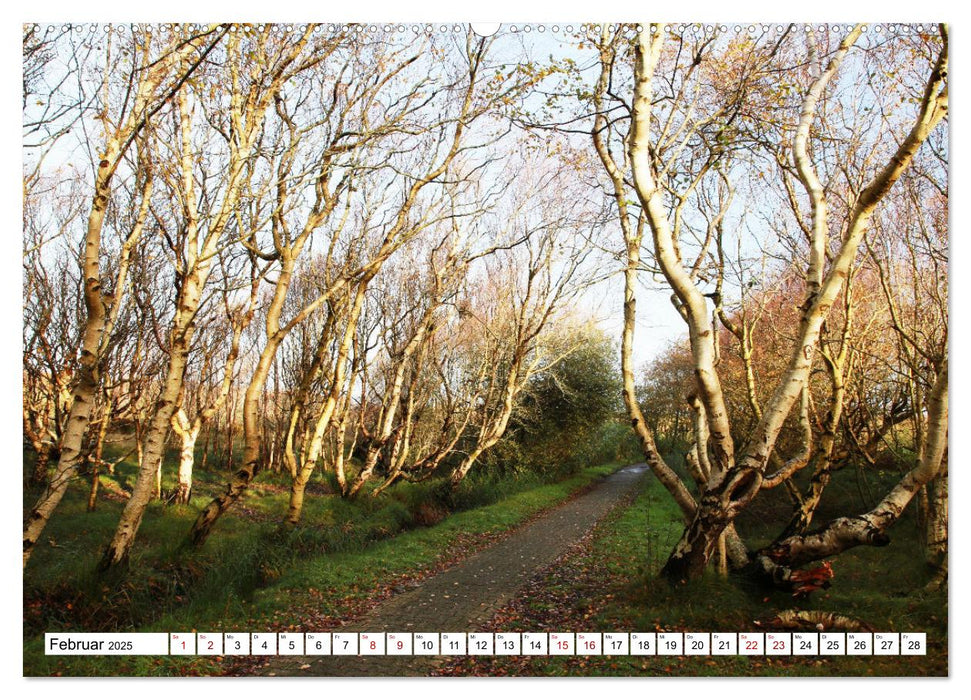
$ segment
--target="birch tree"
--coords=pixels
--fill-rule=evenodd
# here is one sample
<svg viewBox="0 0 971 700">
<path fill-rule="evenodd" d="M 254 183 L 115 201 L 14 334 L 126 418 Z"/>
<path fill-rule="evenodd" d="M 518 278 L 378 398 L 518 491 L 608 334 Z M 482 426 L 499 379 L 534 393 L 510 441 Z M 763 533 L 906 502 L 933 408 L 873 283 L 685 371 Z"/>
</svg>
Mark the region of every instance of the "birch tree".
<svg viewBox="0 0 971 700">
<path fill-rule="evenodd" d="M 202 350 L 202 367 L 197 385 L 194 410 L 188 410 L 187 386 L 183 383 L 181 400 L 177 401 L 177 409 L 171 420 L 172 428 L 180 440 L 180 451 L 176 489 L 172 499 L 175 503 L 188 504 L 192 489 L 192 475 L 197 441 L 202 429 L 225 404 L 235 377 L 242 336 L 254 317 L 260 280 L 254 260 L 253 265 L 248 300 L 238 305 L 230 300 L 228 291 L 224 289 L 222 303 L 228 328 L 223 326 L 210 330 L 211 335 L 216 335 L 228 331 L 230 341 L 224 360 L 218 367 L 222 375 L 220 379 L 212 364 L 221 343 L 215 342 L 216 348 Z M 213 379 L 218 379 L 215 391 L 208 390 Z"/>
<path fill-rule="evenodd" d="M 133 33 L 131 38 L 109 43 L 101 84 L 97 91 L 98 110 L 93 118 L 102 125 L 103 134 L 93 166 L 93 182 L 86 228 L 83 260 L 85 317 L 78 373 L 73 390 L 74 397 L 61 445 L 61 455 L 49 484 L 26 518 L 23 542 L 23 563 L 25 567 L 35 545 L 77 471 L 81 447 L 100 382 L 99 367 L 111 307 L 123 290 L 116 286 L 111 294 L 104 292 L 101 265 L 102 229 L 116 174 L 152 116 L 171 99 L 226 33 L 226 27 L 211 26 L 198 33 L 185 37 L 176 34 L 161 40 L 148 33 Z M 118 69 L 130 75 L 130 89 L 120 95 L 111 90 L 113 76 Z"/>
<path fill-rule="evenodd" d="M 700 576 L 731 523 L 761 489 L 788 474 L 766 473 L 784 422 L 805 393 L 822 326 L 839 295 L 875 211 L 947 111 L 947 36 L 945 28 L 913 120 L 879 166 L 871 166 L 855 195 L 840 212 L 840 224 L 832 223 L 833 210 L 809 152 L 817 106 L 864 29 L 857 25 L 827 57 L 804 90 L 792 142 L 792 158 L 809 205 L 809 250 L 804 274 L 806 286 L 798 328 L 785 369 L 748 440 L 736 446 L 718 368 L 711 309 L 695 266 L 684 259 L 681 233 L 684 229 L 683 206 L 705 177 L 717 177 L 737 119 L 765 94 L 764 74 L 760 78 L 757 58 L 742 67 L 730 100 L 701 110 L 700 97 L 705 94 L 705 61 L 714 38 L 703 32 L 695 39 L 675 38 L 675 47 L 666 51 L 667 36 L 659 27 L 645 26 L 637 35 L 631 53 L 633 68 L 629 128 L 622 141 L 620 161 L 604 140 L 610 123 L 604 106 L 620 42 L 606 33 L 600 38 L 601 73 L 594 99 L 596 108 L 594 142 L 610 177 L 628 251 L 624 346 L 629 349 L 633 323 L 633 290 L 640 260 L 640 233 L 650 231 L 654 261 L 674 295 L 674 301 L 688 326 L 698 399 L 704 412 L 710 455 L 710 472 L 696 500 L 662 460 L 633 396 L 629 361 L 625 361 L 625 396 L 633 423 L 651 467 L 674 496 L 689 522 L 662 573 L 675 582 Z M 892 522 L 903 495 L 935 470 L 933 452 L 910 484 L 901 486 L 875 521 L 880 531 Z M 756 55 L 770 58 L 780 54 L 785 37 L 768 42 Z M 797 565 L 809 560 L 796 554 L 795 541 L 789 543 L 792 562 L 775 550 L 774 561 Z M 635 214 L 629 211 L 628 180 L 639 207 Z M 946 413 L 946 388 L 940 388 L 936 405 Z M 788 568 L 770 574 L 782 583 L 792 572 Z M 867 527 L 854 529 L 861 542 Z M 735 565 L 749 560 L 742 551 Z"/>
<path fill-rule="evenodd" d="M 256 405 L 277 350 L 290 332 L 318 308 L 348 288 L 362 294 L 389 257 L 436 218 L 436 208 L 419 209 L 427 194 L 453 168 L 459 156 L 475 144 L 468 142 L 470 129 L 506 93 L 522 89 L 521 82 L 507 78 L 497 81 L 482 74 L 491 41 L 468 34 L 459 47 L 462 60 L 445 75 L 447 89 L 429 94 L 427 66 L 418 66 L 414 47 L 375 56 L 353 53 L 359 49 L 354 43 L 344 42 L 345 67 L 326 79 L 328 91 L 315 97 L 324 103 L 323 139 L 317 142 L 307 141 L 314 159 L 302 186 L 312 186 L 309 213 L 294 210 L 290 221 L 281 217 L 292 209 L 294 194 L 302 194 L 301 188 L 277 187 L 272 248 L 262 250 L 255 236 L 245 243 L 261 257 L 279 260 L 280 270 L 266 319 L 266 343 L 246 393 L 243 410 L 246 447 L 243 464 L 225 490 L 203 510 L 192 529 L 191 540 L 198 546 L 205 541 L 219 517 L 243 495 L 260 469 L 260 439 L 256 424 Z M 353 256 L 337 257 L 342 232 L 356 202 L 349 196 L 352 186 L 365 186 L 362 171 L 370 170 L 395 182 L 398 167 L 406 168 L 403 193 L 397 201 L 378 208 L 385 218 L 373 229 L 381 231 L 377 237 L 352 241 Z M 312 234 L 319 229 L 328 233 L 328 287 L 313 301 L 285 322 L 281 316 L 294 266 Z M 317 418 L 303 462 L 297 472 L 297 481 L 305 483 L 317 460 L 339 396 L 332 398 Z M 304 133 L 284 102 L 279 103 L 286 142 L 278 172 L 285 174 L 304 143 Z M 387 150 L 378 164 L 356 159 L 374 158 L 378 144 L 393 144 L 394 152 L 403 154 L 403 162 L 387 164 Z M 425 122 L 429 110 L 437 110 L 437 117 Z M 375 64 L 381 68 L 375 81 Z M 352 346 L 353 329 L 346 347 Z"/>
<path fill-rule="evenodd" d="M 248 163 L 261 134 L 265 115 L 283 85 L 295 70 L 301 70 L 302 55 L 310 40 L 313 27 L 309 26 L 296 40 L 273 41 L 269 38 L 270 26 L 252 38 L 233 31 L 226 43 L 226 76 L 230 84 L 228 121 L 230 130 L 225 135 L 226 161 L 220 201 L 211 212 L 201 211 L 196 184 L 198 133 L 193 127 L 193 114 L 189 91 L 178 91 L 175 101 L 177 167 L 172 183 L 182 220 L 170 241 L 177 264 L 177 294 L 176 308 L 167 342 L 169 362 L 162 392 L 158 400 L 146 434 L 143 460 L 130 498 L 123 511 L 114 536 L 99 564 L 101 571 L 126 561 L 153 491 L 153 483 L 163 457 L 165 444 L 181 391 L 196 325 L 195 321 L 218 248 L 224 241 L 224 233 L 236 220 L 235 214 L 249 168 Z"/>
</svg>

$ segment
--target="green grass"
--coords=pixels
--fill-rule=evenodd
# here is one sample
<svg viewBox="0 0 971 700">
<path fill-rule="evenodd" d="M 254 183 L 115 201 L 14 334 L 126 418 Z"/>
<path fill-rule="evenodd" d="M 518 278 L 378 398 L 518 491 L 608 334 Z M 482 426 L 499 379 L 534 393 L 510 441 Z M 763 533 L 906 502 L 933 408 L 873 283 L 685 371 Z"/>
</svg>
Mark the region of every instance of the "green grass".
<svg viewBox="0 0 971 700">
<path fill-rule="evenodd" d="M 790 658 L 748 657 L 590 657 L 582 661 L 554 657 L 538 658 L 528 667 L 529 675 L 828 676 L 948 675 L 947 593 L 923 591 L 929 577 L 923 565 L 914 521 L 907 516 L 890 531 L 894 540 L 888 548 L 854 548 L 832 559 L 836 574 L 832 588 L 815 593 L 809 600 L 796 601 L 787 593 L 769 590 L 739 575 L 723 579 L 713 574 L 674 590 L 657 575 L 682 531 L 680 514 L 657 480 L 650 477 L 630 507 L 620 509 L 599 526 L 588 552 L 574 568 L 595 570 L 596 593 L 581 603 L 596 611 L 587 629 L 605 631 L 740 631 L 760 629 L 753 623 L 767 620 L 785 609 L 818 609 L 842 614 L 868 623 L 874 630 L 927 632 L 929 649 L 927 657 L 810 657 Z M 764 506 L 738 523 L 740 533 L 751 545 L 776 530 L 786 509 L 775 509 L 776 518 L 769 517 Z M 851 473 L 837 475 L 828 511 L 854 505 Z M 562 588 L 565 601 L 578 582 L 563 581 L 553 570 L 542 585 Z"/>
<path fill-rule="evenodd" d="M 103 501 L 96 513 L 85 513 L 85 490 L 73 488 L 52 522 L 25 575 L 25 675 L 214 675 L 226 671 L 219 661 L 202 657 L 44 657 L 42 631 L 235 631 L 326 628 L 329 622 L 349 616 L 377 592 L 434 566 L 452 547 L 479 544 L 618 468 L 615 464 L 587 469 L 563 482 L 543 485 L 528 477 L 513 481 L 480 477 L 471 479 L 441 507 L 455 512 L 437 524 L 422 528 L 415 518 L 420 506 L 441 497 L 435 482 L 399 485 L 380 498 L 349 502 L 319 492 L 308 497 L 305 526 L 290 531 L 277 527 L 288 496 L 279 477 L 269 477 L 239 511 L 229 513 L 201 552 L 184 552 L 179 546 L 197 511 L 219 481 L 218 475 L 203 478 L 192 506 L 149 508 L 129 574 L 101 581 L 90 573 L 117 520 L 122 501 Z M 593 611 L 585 628 L 606 631 L 733 631 L 755 629 L 754 623 L 791 608 L 827 610 L 863 620 L 876 630 L 928 632 L 928 657 L 837 657 L 781 660 L 762 657 L 608 657 L 583 659 L 535 658 L 528 669 L 534 675 L 839 676 L 947 675 L 947 594 L 924 592 L 927 577 L 914 521 L 908 514 L 891 530 L 892 544 L 884 548 L 857 548 L 832 559 L 836 575 L 832 587 L 801 602 L 737 576 L 724 580 L 712 575 L 674 591 L 658 579 L 657 574 L 682 531 L 680 513 L 657 482 L 649 477 L 630 507 L 620 508 L 598 526 L 585 560 L 575 567 L 594 571 L 596 585 L 585 592 L 591 600 L 577 602 L 571 579 L 550 573 L 544 584 L 556 590 L 572 605 L 587 606 Z M 819 512 L 818 523 L 839 514 L 864 511 L 897 475 L 845 470 L 835 474 Z M 789 512 L 781 493 L 757 499 L 736 525 L 751 547 L 771 540 Z M 544 600 L 535 612 L 548 617 L 559 612 Z"/>
<path fill-rule="evenodd" d="M 300 627 L 307 614 L 340 617 L 388 582 L 432 565 L 460 538 L 480 538 L 512 528 L 531 515 L 561 501 L 621 466 L 615 463 L 585 469 L 562 482 L 542 485 L 528 478 L 510 480 L 470 477 L 457 492 L 444 498 L 440 483 L 402 484 L 377 497 L 346 501 L 335 496 L 309 496 L 302 527 L 287 530 L 276 523 L 285 510 L 287 493 L 271 484 L 257 489 L 261 495 L 247 498 L 243 508 L 226 515 L 205 547 L 199 552 L 183 550 L 184 535 L 209 495 L 204 492 L 188 506 L 152 505 L 145 517 L 129 570 L 103 580 L 92 573 L 102 547 L 111 535 L 123 503 L 104 500 L 95 513 L 86 513 L 84 488 L 72 489 L 52 520 L 25 573 L 24 675 L 176 675 L 221 673 L 219 663 L 205 658 L 89 657 L 46 657 L 43 653 L 43 631 L 244 631 Z M 431 527 L 422 527 L 429 502 L 439 503 L 436 518 L 444 517 L 444 509 L 458 511 Z"/>
</svg>

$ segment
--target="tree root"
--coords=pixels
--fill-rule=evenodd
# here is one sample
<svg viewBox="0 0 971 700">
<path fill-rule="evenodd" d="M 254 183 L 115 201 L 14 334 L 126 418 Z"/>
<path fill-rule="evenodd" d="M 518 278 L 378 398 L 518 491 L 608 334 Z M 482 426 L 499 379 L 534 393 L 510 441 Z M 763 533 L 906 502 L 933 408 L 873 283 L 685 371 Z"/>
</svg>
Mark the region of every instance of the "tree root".
<svg viewBox="0 0 971 700">
<path fill-rule="evenodd" d="M 786 610 L 779 613 L 774 617 L 763 622 L 754 621 L 755 625 L 761 628 L 777 630 L 810 631 L 874 632 L 873 628 L 865 622 L 836 613 L 814 610 Z"/>
</svg>

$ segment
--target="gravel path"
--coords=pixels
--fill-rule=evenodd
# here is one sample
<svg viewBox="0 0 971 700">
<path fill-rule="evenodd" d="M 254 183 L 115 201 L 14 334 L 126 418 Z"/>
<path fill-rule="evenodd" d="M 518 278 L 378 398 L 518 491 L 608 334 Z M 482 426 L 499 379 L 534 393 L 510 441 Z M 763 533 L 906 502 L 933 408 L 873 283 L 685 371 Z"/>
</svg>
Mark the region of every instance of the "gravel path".
<svg viewBox="0 0 971 700">
<path fill-rule="evenodd" d="M 336 631 L 421 632 L 476 631 L 493 616 L 494 612 L 516 594 L 535 572 L 549 565 L 572 544 L 586 533 L 633 489 L 647 470 L 644 464 L 624 468 L 609 476 L 596 488 L 550 512 L 492 546 L 472 556 L 450 569 L 428 579 L 412 590 L 395 596 L 379 605 L 365 617 Z M 281 676 L 306 675 L 317 676 L 426 676 L 436 662 L 436 657 L 366 656 L 359 657 L 329 656 L 325 657 L 278 657 L 263 672 Z"/>
</svg>

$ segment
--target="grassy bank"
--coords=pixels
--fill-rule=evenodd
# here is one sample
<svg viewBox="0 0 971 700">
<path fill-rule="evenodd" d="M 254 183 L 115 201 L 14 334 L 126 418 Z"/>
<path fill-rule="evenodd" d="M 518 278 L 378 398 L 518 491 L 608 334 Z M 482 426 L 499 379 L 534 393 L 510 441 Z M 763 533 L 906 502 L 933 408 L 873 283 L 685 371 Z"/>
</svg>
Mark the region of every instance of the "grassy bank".
<svg viewBox="0 0 971 700">
<path fill-rule="evenodd" d="M 85 512 L 82 490 L 70 493 L 48 528 L 49 541 L 39 548 L 25 574 L 25 675 L 171 675 L 223 673 L 224 663 L 206 658 L 44 657 L 43 631 L 257 631 L 293 628 L 324 629 L 365 609 L 373 600 L 442 565 L 593 484 L 621 466 L 615 463 L 584 469 L 571 478 L 549 485 L 527 479 L 469 479 L 456 493 L 445 496 L 436 483 L 402 484 L 376 498 L 347 502 L 334 495 L 319 495 L 309 501 L 304 527 L 281 529 L 275 520 L 285 511 L 286 489 L 268 483 L 222 523 L 202 551 L 188 551 L 180 546 L 200 504 L 178 507 L 154 505 L 143 523 L 136 555 L 126 575 L 103 580 L 90 573 L 116 522 L 122 503 L 109 501 L 93 514 Z"/>
<path fill-rule="evenodd" d="M 676 590 L 659 580 L 657 574 L 682 531 L 679 512 L 656 479 L 649 478 L 630 506 L 619 508 L 597 527 L 593 535 L 533 581 L 528 590 L 539 592 L 515 601 L 497 614 L 490 626 L 497 631 L 723 631 L 759 630 L 756 621 L 767 621 L 785 609 L 814 609 L 838 613 L 865 622 L 877 631 L 926 632 L 929 650 L 927 657 L 672 657 L 528 657 L 460 660 L 450 664 L 444 672 L 454 675 L 777 676 L 940 676 L 948 673 L 947 593 L 923 591 L 929 576 L 923 567 L 915 522 L 907 516 L 892 530 L 893 543 L 887 548 L 856 548 L 832 559 L 836 574 L 832 588 L 815 593 L 809 600 L 796 601 L 787 593 L 770 591 L 740 576 L 723 580 L 713 575 Z M 756 503 L 756 510 L 738 523 L 740 532 L 751 545 L 775 532 L 785 511 Z M 830 507 L 834 512 L 857 491 L 848 472 L 835 479 Z"/>
</svg>

